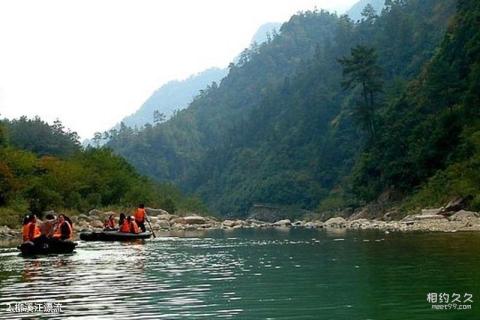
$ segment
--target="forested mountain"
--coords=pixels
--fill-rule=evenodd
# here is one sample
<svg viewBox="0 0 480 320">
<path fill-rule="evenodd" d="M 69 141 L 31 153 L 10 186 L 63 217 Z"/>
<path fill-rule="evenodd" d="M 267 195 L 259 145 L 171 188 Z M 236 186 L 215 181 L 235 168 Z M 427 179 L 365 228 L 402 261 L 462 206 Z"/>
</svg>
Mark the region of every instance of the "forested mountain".
<svg viewBox="0 0 480 320">
<path fill-rule="evenodd" d="M 356 24 L 346 16 L 338 16 L 322 11 L 309 11 L 293 16 L 271 40 L 243 52 L 238 63 L 229 65 L 229 75 L 218 85 L 213 85 L 196 97 L 188 108 L 180 112 L 167 122 L 136 132 L 125 127 L 113 134 L 109 145 L 142 172 L 160 181 L 173 181 L 187 191 L 199 194 L 212 209 L 224 214 L 246 214 L 253 203 L 269 203 L 320 211 L 347 207 L 354 208 L 375 200 L 382 195 L 393 200 L 406 199 L 410 204 L 434 202 L 453 195 L 468 195 L 478 189 L 472 180 L 460 189 L 452 189 L 441 198 L 434 193 L 435 186 L 452 178 L 459 166 L 467 168 L 474 166 L 475 125 L 469 126 L 478 116 L 467 103 L 478 103 L 478 1 L 397 0 L 387 2 L 380 16 L 373 10 L 364 10 L 362 20 Z"/>
</svg>

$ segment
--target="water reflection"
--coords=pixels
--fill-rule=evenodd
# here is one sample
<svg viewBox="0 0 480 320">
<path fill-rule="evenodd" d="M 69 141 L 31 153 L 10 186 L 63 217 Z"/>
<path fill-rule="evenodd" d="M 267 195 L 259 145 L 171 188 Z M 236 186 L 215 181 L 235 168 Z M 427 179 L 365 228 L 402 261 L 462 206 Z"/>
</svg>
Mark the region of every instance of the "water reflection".
<svg viewBox="0 0 480 320">
<path fill-rule="evenodd" d="M 433 318 L 423 299 L 424 290 L 439 290 L 437 282 L 442 281 L 454 288 L 456 284 L 478 296 L 479 276 L 472 272 L 480 266 L 480 257 L 468 253 L 480 244 L 480 236 L 444 235 L 388 235 L 377 233 L 335 233 L 313 230 L 291 230 L 287 232 L 272 229 L 268 230 L 240 230 L 232 232 L 189 233 L 190 237 L 164 237 L 132 243 L 80 243 L 74 254 L 29 258 L 19 257 L 15 249 L 0 249 L 0 318 L 20 318 L 20 314 L 6 314 L 4 305 L 22 301 L 62 303 L 65 316 L 78 317 L 129 319 L 134 318 L 157 319 L 202 319 L 225 318 L 260 319 L 310 319 L 323 318 L 338 319 L 373 318 L 403 319 L 402 315 L 408 314 L 411 319 Z M 459 315 L 466 319 L 479 312 L 475 310 Z M 435 314 L 434 318 L 449 319 L 448 314 Z M 413 279 L 416 292 L 412 294 L 412 284 L 404 279 Z M 456 279 L 449 263 L 455 263 Z M 451 276 L 450 280 L 441 274 Z"/>
<path fill-rule="evenodd" d="M 32 281 L 39 275 L 40 271 L 40 261 L 36 259 L 31 260 L 29 259 L 25 259 L 24 268 L 23 267 L 22 277 L 22 281 L 26 282 L 30 282 Z"/>
</svg>

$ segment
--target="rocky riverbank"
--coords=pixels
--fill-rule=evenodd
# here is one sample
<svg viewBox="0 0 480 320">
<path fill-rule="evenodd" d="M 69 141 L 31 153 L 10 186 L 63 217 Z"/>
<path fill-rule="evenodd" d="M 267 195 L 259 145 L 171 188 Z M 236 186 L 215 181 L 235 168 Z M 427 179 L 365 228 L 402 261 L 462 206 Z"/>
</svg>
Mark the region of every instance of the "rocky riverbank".
<svg viewBox="0 0 480 320">
<path fill-rule="evenodd" d="M 154 231 L 197 231 L 219 229 L 260 228 L 298 228 L 321 229 L 368 230 L 378 230 L 388 232 L 410 232 L 414 231 L 425 232 L 446 232 L 469 231 L 480 231 L 480 213 L 462 210 L 446 215 L 442 209 L 425 209 L 419 214 L 407 216 L 399 221 L 388 221 L 388 216 L 381 220 L 357 219 L 359 218 L 347 219 L 340 217 L 331 218 L 325 221 L 316 220 L 312 221 L 293 221 L 286 219 L 271 223 L 253 219 L 239 220 L 219 220 L 214 218 L 195 215 L 182 216 L 170 214 L 164 210 L 148 208 L 147 211 Z M 104 212 L 97 210 L 92 210 L 88 213 L 72 217 L 77 236 L 79 232 L 102 229 L 104 220 L 111 214 L 118 218 L 118 212 Z M 21 232 L 4 226 L 0 226 L 0 239 L 13 239 L 21 237 Z"/>
</svg>

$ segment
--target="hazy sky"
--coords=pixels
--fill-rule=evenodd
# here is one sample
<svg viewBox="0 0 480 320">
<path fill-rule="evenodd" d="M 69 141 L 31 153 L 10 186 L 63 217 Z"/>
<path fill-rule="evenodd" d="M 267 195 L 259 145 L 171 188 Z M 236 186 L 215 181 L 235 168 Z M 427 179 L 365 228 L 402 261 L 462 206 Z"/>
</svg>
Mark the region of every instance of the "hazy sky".
<svg viewBox="0 0 480 320">
<path fill-rule="evenodd" d="M 50 122 L 58 118 L 68 127 L 78 132 L 82 138 L 90 137 L 94 132 L 108 129 L 127 115 L 137 110 L 153 91 L 169 80 L 183 78 L 212 66 L 224 67 L 242 50 L 248 46 L 251 38 L 259 26 L 267 22 L 283 22 L 299 10 L 312 9 L 316 6 L 341 13 L 350 7 L 356 0 L 121 0 L 81 0 L 75 1 L 1 0 L 0 8 L 0 115 L 8 118 L 37 115 Z"/>
</svg>

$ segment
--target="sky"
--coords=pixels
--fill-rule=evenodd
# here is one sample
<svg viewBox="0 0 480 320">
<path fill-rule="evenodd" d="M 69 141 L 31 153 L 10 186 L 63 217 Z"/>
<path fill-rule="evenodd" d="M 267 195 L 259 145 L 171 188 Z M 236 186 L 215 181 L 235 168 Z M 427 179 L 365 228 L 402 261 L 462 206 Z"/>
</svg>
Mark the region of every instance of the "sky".
<svg viewBox="0 0 480 320">
<path fill-rule="evenodd" d="M 224 67 L 249 44 L 253 35 L 262 24 L 269 22 L 283 22 L 300 10 L 321 8 L 342 13 L 354 4 L 356 0 L 85 0 L 1 0 L 0 8 L 0 117 L 17 118 L 23 115 L 30 117 L 38 116 L 49 122 L 59 119 L 70 129 L 79 133 L 82 139 L 91 137 L 94 132 L 108 130 L 126 116 L 136 111 L 149 96 L 164 83 L 176 79 L 182 79 L 211 67 Z"/>
</svg>

